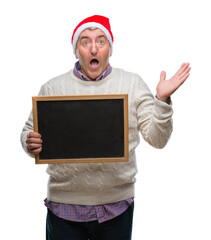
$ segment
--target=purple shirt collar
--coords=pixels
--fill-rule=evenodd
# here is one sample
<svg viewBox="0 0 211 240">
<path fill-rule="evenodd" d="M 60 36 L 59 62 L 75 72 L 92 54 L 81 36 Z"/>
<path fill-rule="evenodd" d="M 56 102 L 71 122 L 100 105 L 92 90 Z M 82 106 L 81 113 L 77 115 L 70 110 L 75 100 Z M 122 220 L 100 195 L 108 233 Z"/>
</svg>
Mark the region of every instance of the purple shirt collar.
<svg viewBox="0 0 211 240">
<path fill-rule="evenodd" d="M 89 81 L 93 81 L 79 71 L 81 68 L 79 61 L 78 60 L 75 64 L 73 71 L 74 75 L 78 78 L 82 80 Z M 108 76 L 111 72 L 112 70 L 112 66 L 111 68 L 110 63 L 107 68 L 101 75 L 97 77 L 95 81 L 98 81 L 103 79 Z"/>
</svg>

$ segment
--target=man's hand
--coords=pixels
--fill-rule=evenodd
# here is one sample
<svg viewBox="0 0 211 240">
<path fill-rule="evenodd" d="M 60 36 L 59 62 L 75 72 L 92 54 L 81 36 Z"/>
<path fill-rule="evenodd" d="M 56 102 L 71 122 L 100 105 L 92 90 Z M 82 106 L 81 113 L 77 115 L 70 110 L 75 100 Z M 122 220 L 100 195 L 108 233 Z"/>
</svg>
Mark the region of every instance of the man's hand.
<svg viewBox="0 0 211 240">
<path fill-rule="evenodd" d="M 42 149 L 42 144 L 41 135 L 38 133 L 32 132 L 31 131 L 27 137 L 26 144 L 27 142 L 27 151 L 31 154 L 36 155 L 40 153 Z"/>
<path fill-rule="evenodd" d="M 189 77 L 191 68 L 188 66 L 191 64 L 187 63 L 183 63 L 179 69 L 176 73 L 171 79 L 167 80 L 166 79 L 166 72 L 164 71 L 161 72 L 160 76 L 160 80 L 158 84 L 156 89 L 157 91 L 157 98 L 164 101 L 168 99 L 185 81 L 188 77 Z"/>
</svg>

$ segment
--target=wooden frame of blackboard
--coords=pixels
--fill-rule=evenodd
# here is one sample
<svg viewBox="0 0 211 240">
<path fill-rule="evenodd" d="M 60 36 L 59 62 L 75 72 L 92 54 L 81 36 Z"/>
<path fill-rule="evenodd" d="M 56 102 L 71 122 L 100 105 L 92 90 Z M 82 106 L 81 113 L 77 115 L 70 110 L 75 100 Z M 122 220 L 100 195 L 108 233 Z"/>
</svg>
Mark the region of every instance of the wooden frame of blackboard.
<svg viewBox="0 0 211 240">
<path fill-rule="evenodd" d="M 82 95 L 60 96 L 38 96 L 32 97 L 33 109 L 33 115 L 34 131 L 40 133 L 42 137 L 43 143 L 48 141 L 50 137 L 47 135 L 43 140 L 43 134 L 38 130 L 41 128 L 42 122 L 38 121 L 42 118 L 42 111 L 38 109 L 43 108 L 48 119 L 48 112 L 51 107 L 57 103 L 61 104 L 67 104 L 66 107 L 70 106 L 77 103 L 77 107 L 79 107 L 78 111 L 80 111 L 80 105 L 84 106 L 89 103 L 95 104 L 96 106 L 102 104 L 103 101 L 111 106 L 107 105 L 107 109 L 113 108 L 116 104 L 118 106 L 115 108 L 124 108 L 119 110 L 120 112 L 122 111 L 123 113 L 114 118 L 116 119 L 120 118 L 118 122 L 122 122 L 121 128 L 123 129 L 118 130 L 123 133 L 117 142 L 120 141 L 118 144 L 122 150 L 120 152 L 122 153 L 114 153 L 120 155 L 116 156 L 105 156 L 95 157 L 87 155 L 88 156 L 78 157 L 71 156 L 65 157 L 61 155 L 56 157 L 51 156 L 50 159 L 48 156 L 43 158 L 41 155 L 43 151 L 39 154 L 35 156 L 35 164 L 49 164 L 72 163 L 87 163 L 110 162 L 125 162 L 129 160 L 128 130 L 128 94 L 108 94 L 104 95 Z M 110 119 L 106 119 L 107 125 L 113 125 L 114 121 L 109 123 Z M 54 117 L 60 117 L 60 113 L 55 109 L 58 114 L 54 114 Z M 114 109 L 112 113 L 104 114 L 118 113 L 118 109 Z M 43 103 L 49 103 L 48 107 L 43 106 Z M 80 120 L 84 117 L 82 112 L 80 116 Z M 95 116 L 93 116 L 93 120 L 96 120 Z M 91 114 L 94 115 L 99 111 L 95 111 L 95 114 Z M 67 126 L 69 124 L 61 124 Z M 51 119 L 46 120 L 51 122 Z M 116 138 L 117 133 L 113 138 Z M 94 102 L 90 102 L 91 99 Z M 54 150 L 56 147 L 54 145 Z"/>
</svg>

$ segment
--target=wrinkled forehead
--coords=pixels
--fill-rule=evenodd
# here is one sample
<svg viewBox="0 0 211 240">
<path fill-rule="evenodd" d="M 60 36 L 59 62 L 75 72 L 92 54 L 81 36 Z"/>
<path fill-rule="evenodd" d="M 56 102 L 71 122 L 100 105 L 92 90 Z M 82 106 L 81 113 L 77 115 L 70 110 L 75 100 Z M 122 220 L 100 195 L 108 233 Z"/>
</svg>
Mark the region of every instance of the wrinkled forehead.
<svg viewBox="0 0 211 240">
<path fill-rule="evenodd" d="M 103 37 L 107 40 L 108 40 L 106 35 L 101 29 L 97 28 L 88 28 L 84 30 L 80 33 L 78 40 L 78 41 L 84 38 L 96 39 L 97 38 L 103 38 Z"/>
</svg>

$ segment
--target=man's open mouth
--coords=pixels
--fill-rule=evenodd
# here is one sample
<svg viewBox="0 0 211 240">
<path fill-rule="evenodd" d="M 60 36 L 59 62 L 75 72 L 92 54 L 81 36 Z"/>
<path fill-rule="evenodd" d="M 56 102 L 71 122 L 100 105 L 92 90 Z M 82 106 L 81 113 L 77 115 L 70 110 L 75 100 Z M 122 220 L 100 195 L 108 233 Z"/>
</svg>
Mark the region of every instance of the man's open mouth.
<svg viewBox="0 0 211 240">
<path fill-rule="evenodd" d="M 99 63 L 100 62 L 96 59 L 92 59 L 90 62 L 90 65 L 93 67 L 97 67 Z"/>
</svg>

